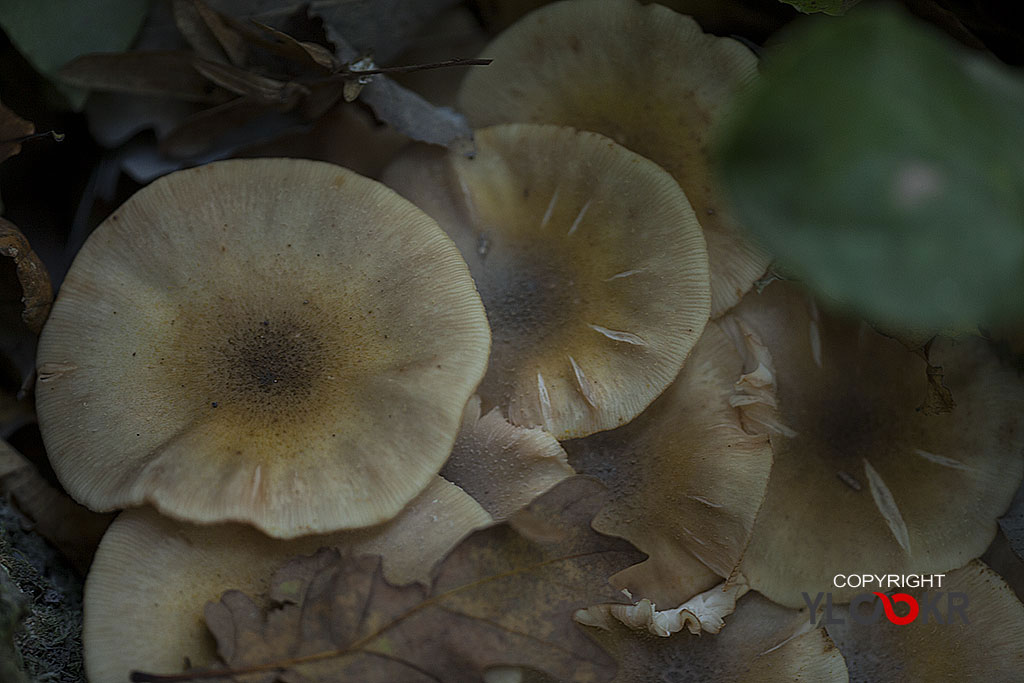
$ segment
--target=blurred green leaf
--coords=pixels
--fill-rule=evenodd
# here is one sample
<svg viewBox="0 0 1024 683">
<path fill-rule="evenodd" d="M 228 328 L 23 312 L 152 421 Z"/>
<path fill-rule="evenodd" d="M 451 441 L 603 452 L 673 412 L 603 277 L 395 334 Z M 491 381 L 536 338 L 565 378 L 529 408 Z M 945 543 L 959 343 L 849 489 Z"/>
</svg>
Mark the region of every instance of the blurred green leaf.
<svg viewBox="0 0 1024 683">
<path fill-rule="evenodd" d="M 782 2 L 792 6 L 804 14 L 823 13 L 830 15 L 842 15 L 852 7 L 860 2 L 860 0 L 779 0 Z"/>
<path fill-rule="evenodd" d="M 0 25 L 21 54 L 42 74 L 54 81 L 58 68 L 78 56 L 89 53 L 122 51 L 129 47 L 142 24 L 149 7 L 149 0 L 7 0 L 0 0 Z M 83 91 L 63 86 L 57 84 L 75 109 L 80 108 L 86 96 Z"/>
<path fill-rule="evenodd" d="M 805 18 L 766 57 L 764 78 L 739 104 L 719 137 L 717 153 L 721 177 L 741 219 L 790 272 L 822 295 L 847 303 L 871 320 L 899 327 L 962 328 L 1021 316 L 1024 307 L 1024 81 L 1008 68 L 963 48 L 893 8 L 863 8 L 841 19 Z"/>
</svg>

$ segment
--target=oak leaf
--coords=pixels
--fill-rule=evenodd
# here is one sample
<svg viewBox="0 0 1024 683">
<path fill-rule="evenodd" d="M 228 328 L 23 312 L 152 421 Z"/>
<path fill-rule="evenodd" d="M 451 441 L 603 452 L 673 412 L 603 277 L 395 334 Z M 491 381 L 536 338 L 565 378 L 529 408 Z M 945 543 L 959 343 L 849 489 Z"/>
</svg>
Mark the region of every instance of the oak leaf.
<svg viewBox="0 0 1024 683">
<path fill-rule="evenodd" d="M 617 602 L 623 597 L 607 583 L 607 576 L 643 558 L 629 543 L 593 532 L 589 522 L 602 503 L 602 486 L 592 479 L 579 477 L 565 481 L 506 522 L 469 535 L 437 568 L 432 585 L 395 586 L 383 579 L 378 556 L 349 557 L 331 549 L 294 560 L 276 573 L 269 595 L 277 606 L 264 612 L 253 599 L 238 591 L 227 591 L 219 602 L 207 604 L 206 618 L 228 670 L 195 671 L 176 677 L 134 673 L 133 681 L 197 680 L 214 677 L 248 683 L 315 681 L 479 681 L 488 668 L 525 665 L 566 681 L 604 681 L 614 675 L 613 660 L 583 634 L 571 619 L 575 609 L 599 602 Z"/>
</svg>

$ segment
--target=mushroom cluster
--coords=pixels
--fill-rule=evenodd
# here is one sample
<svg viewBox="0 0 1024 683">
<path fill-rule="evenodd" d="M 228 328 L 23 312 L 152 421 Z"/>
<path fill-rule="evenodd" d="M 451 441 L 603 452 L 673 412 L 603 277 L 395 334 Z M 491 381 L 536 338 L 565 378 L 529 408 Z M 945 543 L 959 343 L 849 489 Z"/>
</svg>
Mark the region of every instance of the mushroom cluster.
<svg viewBox="0 0 1024 683">
<path fill-rule="evenodd" d="M 711 173 L 708 142 L 733 97 L 756 76 L 756 57 L 738 41 L 704 34 L 694 21 L 663 7 L 626 0 L 563 0 L 530 13 L 483 50 L 494 65 L 469 73 L 457 100 L 476 128 L 474 157 L 420 144 L 407 147 L 374 181 L 327 163 L 289 159 L 234 159 L 171 174 L 142 189 L 95 230 L 68 273 L 39 344 L 37 398 L 41 429 L 54 470 L 69 494 L 95 511 L 123 509 L 98 549 L 86 590 L 86 662 L 93 682 L 122 681 L 139 666 L 170 671 L 215 661 L 202 606 L 229 588 L 265 593 L 273 570 L 290 557 L 326 546 L 382 555 L 384 577 L 395 585 L 430 581 L 430 569 L 472 530 L 508 518 L 563 479 L 579 472 L 602 479 L 610 495 L 593 528 L 629 540 L 649 558 L 607 578 L 636 604 L 583 611 L 577 617 L 620 662 L 621 681 L 676 673 L 680 658 L 694 657 L 697 681 L 808 671 L 824 680 L 847 680 L 843 656 L 870 672 L 875 642 L 853 631 L 809 629 L 802 593 L 830 592 L 837 606 L 855 594 L 830 585 L 834 574 L 952 574 L 1013 621 L 1007 652 L 1024 643 L 1022 607 L 979 561 L 1024 474 L 1024 384 L 978 338 L 934 339 L 925 358 L 867 326 L 835 312 L 790 281 L 752 289 L 768 268 L 769 256 L 744 238 Z M 943 415 L 920 409 L 940 366 L 956 405 Z M 650 638 L 684 630 L 729 634 L 709 643 L 662 646 Z"/>
</svg>

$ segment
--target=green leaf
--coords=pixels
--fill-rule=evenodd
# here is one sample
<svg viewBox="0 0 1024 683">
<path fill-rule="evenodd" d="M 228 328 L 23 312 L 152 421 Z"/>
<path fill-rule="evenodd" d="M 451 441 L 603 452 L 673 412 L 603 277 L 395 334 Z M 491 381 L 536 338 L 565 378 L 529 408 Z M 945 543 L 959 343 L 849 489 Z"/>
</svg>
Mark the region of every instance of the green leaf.
<svg viewBox="0 0 1024 683">
<path fill-rule="evenodd" d="M 130 46 L 149 9 L 149 0 L 18 0 L 0 0 L 0 25 L 21 54 L 42 74 L 53 80 L 59 67 L 79 56 L 90 53 L 123 51 Z M 75 109 L 80 108 L 86 96 L 82 91 L 57 84 Z"/>
<path fill-rule="evenodd" d="M 1020 316 L 1024 307 L 1024 175 L 1024 83 L 1017 73 L 963 48 L 894 9 L 864 8 L 842 19 L 805 19 L 767 58 L 763 80 L 740 102 L 719 138 L 717 152 L 721 177 L 744 224 L 777 255 L 782 266 L 823 295 L 846 303 L 871 320 L 900 327 L 960 328 Z"/>
</svg>

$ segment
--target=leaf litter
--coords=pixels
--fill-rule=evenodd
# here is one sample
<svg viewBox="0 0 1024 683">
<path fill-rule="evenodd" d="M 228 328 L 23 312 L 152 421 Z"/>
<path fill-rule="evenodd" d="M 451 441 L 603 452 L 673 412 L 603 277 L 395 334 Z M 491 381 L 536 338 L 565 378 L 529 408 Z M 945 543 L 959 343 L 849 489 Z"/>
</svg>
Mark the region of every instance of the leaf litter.
<svg viewBox="0 0 1024 683">
<path fill-rule="evenodd" d="M 289 562 L 275 574 L 270 591 L 272 606 L 264 611 L 253 598 L 238 591 L 226 591 L 219 602 L 207 603 L 206 619 L 226 668 L 189 671 L 178 676 L 133 672 L 132 681 L 172 681 L 224 679 L 248 683 L 282 681 L 479 681 L 487 669 L 502 666 L 528 666 L 565 681 L 601 681 L 614 676 L 614 661 L 572 622 L 573 611 L 593 604 L 621 602 L 623 596 L 609 585 L 606 577 L 644 557 L 627 542 L 592 531 L 589 521 L 604 503 L 603 486 L 591 478 L 575 477 L 560 484 L 504 523 L 471 534 L 435 568 L 432 585 L 394 586 L 383 578 L 379 556 L 354 556 L 328 549 Z"/>
</svg>

